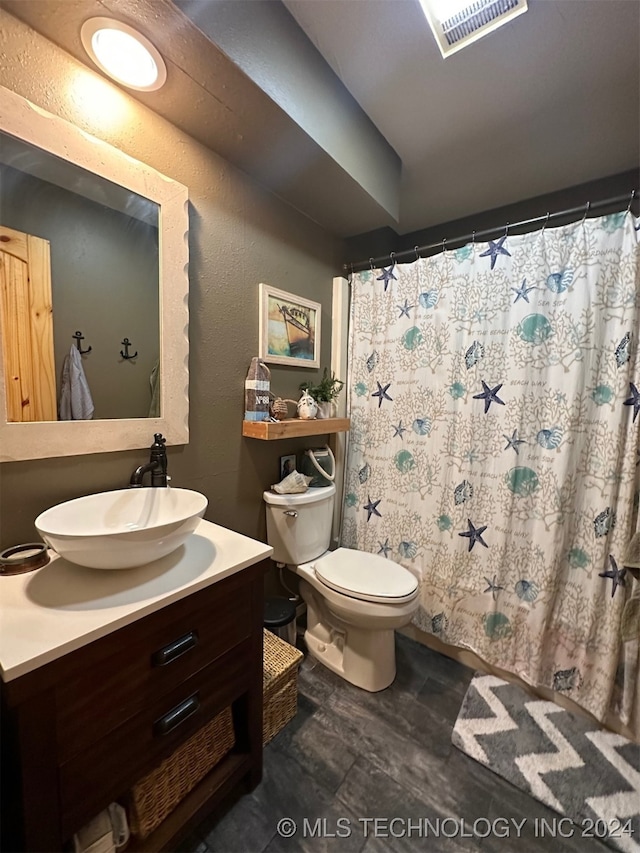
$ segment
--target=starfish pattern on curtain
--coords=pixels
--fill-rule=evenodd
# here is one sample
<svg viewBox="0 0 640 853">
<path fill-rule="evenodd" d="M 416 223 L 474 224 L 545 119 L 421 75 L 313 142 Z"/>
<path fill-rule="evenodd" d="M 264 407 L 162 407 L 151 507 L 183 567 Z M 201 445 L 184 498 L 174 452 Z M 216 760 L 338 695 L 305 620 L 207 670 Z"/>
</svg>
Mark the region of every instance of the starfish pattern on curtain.
<svg viewBox="0 0 640 853">
<path fill-rule="evenodd" d="M 420 606 L 414 619 L 417 627 L 452 645 L 471 649 L 490 664 L 516 674 L 529 683 L 560 690 L 602 720 L 611 712 L 640 732 L 638 700 L 638 643 L 622 645 L 619 620 L 632 584 L 623 567 L 622 553 L 637 523 L 640 438 L 640 356 L 640 256 L 638 222 L 629 211 L 523 235 L 506 235 L 484 247 L 472 244 L 411 263 L 357 274 L 352 280 L 349 398 L 351 425 L 347 465 L 342 541 L 345 546 L 380 554 L 405 566 L 420 578 Z"/>
</svg>

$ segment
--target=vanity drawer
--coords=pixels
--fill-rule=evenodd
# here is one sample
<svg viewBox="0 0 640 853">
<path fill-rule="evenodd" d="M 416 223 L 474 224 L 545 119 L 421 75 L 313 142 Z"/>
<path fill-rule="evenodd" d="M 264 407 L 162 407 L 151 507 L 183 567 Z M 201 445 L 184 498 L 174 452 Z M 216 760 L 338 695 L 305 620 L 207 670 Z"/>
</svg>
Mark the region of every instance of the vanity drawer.
<svg viewBox="0 0 640 853">
<path fill-rule="evenodd" d="M 222 709 L 241 696 L 250 687 L 252 646 L 251 640 L 247 640 L 228 652 L 219 660 L 193 675 L 176 688 L 148 703 L 142 711 L 62 765 L 59 770 L 59 778 L 62 836 L 67 837 L 108 802 L 123 795 L 150 770 L 175 751 L 178 746 L 215 716 Z"/>
<path fill-rule="evenodd" d="M 172 605 L 73 654 L 72 669 L 55 685 L 58 761 L 63 763 L 103 738 L 126 721 L 171 692 L 183 682 L 240 644 L 251 633 L 251 606 L 247 596 L 240 593 L 241 579 L 234 576 Z"/>
</svg>

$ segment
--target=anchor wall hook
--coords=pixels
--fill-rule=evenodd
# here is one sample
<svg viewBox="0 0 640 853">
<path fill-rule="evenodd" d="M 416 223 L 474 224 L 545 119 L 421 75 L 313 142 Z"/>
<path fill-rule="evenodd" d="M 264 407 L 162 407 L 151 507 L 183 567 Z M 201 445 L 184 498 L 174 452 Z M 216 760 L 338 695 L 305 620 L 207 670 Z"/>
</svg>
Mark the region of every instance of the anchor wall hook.
<svg viewBox="0 0 640 853">
<path fill-rule="evenodd" d="M 93 349 L 90 345 L 86 350 L 82 350 L 80 341 L 84 340 L 84 336 L 82 335 L 80 331 L 76 331 L 72 337 L 76 339 L 77 348 L 80 354 L 84 354 L 88 353 Z"/>
<path fill-rule="evenodd" d="M 121 343 L 125 348 L 124 352 L 121 350 L 120 354 L 122 358 L 127 360 L 135 358 L 139 355 L 137 351 L 133 354 L 129 355 L 129 347 L 133 345 L 126 336 L 125 339 Z"/>
</svg>

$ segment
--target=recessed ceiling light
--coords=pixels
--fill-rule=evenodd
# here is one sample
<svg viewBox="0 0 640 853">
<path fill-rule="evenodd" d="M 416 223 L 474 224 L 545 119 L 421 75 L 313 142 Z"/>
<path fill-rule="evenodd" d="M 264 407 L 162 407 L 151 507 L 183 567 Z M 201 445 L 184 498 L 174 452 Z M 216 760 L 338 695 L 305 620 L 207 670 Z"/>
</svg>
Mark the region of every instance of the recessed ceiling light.
<svg viewBox="0 0 640 853">
<path fill-rule="evenodd" d="M 443 57 L 447 56 L 487 34 L 513 18 L 527 11 L 527 0 L 419 0 L 433 32 Z"/>
<path fill-rule="evenodd" d="M 81 27 L 81 37 L 84 48 L 97 66 L 116 81 L 130 88 L 142 91 L 155 91 L 163 85 L 166 79 L 166 66 L 158 51 L 148 39 L 133 28 L 116 20 L 103 17 L 96 17 L 86 21 Z"/>
</svg>

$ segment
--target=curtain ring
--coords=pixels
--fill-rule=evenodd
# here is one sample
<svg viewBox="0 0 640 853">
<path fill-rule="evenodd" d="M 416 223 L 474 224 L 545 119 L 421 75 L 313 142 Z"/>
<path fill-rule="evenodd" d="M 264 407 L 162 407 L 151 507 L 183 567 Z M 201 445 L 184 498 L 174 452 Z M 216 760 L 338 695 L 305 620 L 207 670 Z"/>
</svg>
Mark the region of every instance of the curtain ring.
<svg viewBox="0 0 640 853">
<path fill-rule="evenodd" d="M 508 221 L 505 228 L 504 238 L 506 239 L 508 235 L 508 231 L 510 223 Z"/>
<path fill-rule="evenodd" d="M 442 241 L 442 252 L 445 253 L 446 253 L 446 245 L 447 239 L 445 236 Z"/>
<path fill-rule="evenodd" d="M 475 239 L 476 233 L 475 229 L 472 233 L 472 242 L 475 246 Z"/>
<path fill-rule="evenodd" d="M 629 213 L 631 209 L 631 207 L 635 197 L 636 191 L 634 188 L 631 192 L 631 195 L 629 203 L 626 212 Z"/>
<path fill-rule="evenodd" d="M 590 201 L 589 200 L 586 204 L 585 211 L 582 219 L 580 224 L 582 225 L 584 224 L 591 205 Z"/>
<path fill-rule="evenodd" d="M 392 266 L 395 266 L 396 262 L 395 260 L 396 254 L 394 251 L 390 252 L 390 259 Z"/>
<path fill-rule="evenodd" d="M 371 256 L 369 259 L 370 264 L 370 268 L 373 273 L 374 270 L 374 260 Z"/>
<path fill-rule="evenodd" d="M 550 212 L 548 211 L 546 215 L 546 217 L 542 227 L 541 233 L 544 233 L 545 228 L 546 229 L 550 216 Z"/>
<path fill-rule="evenodd" d="M 413 247 L 416 255 L 416 260 L 420 260 L 419 248 L 417 245 Z"/>
</svg>

